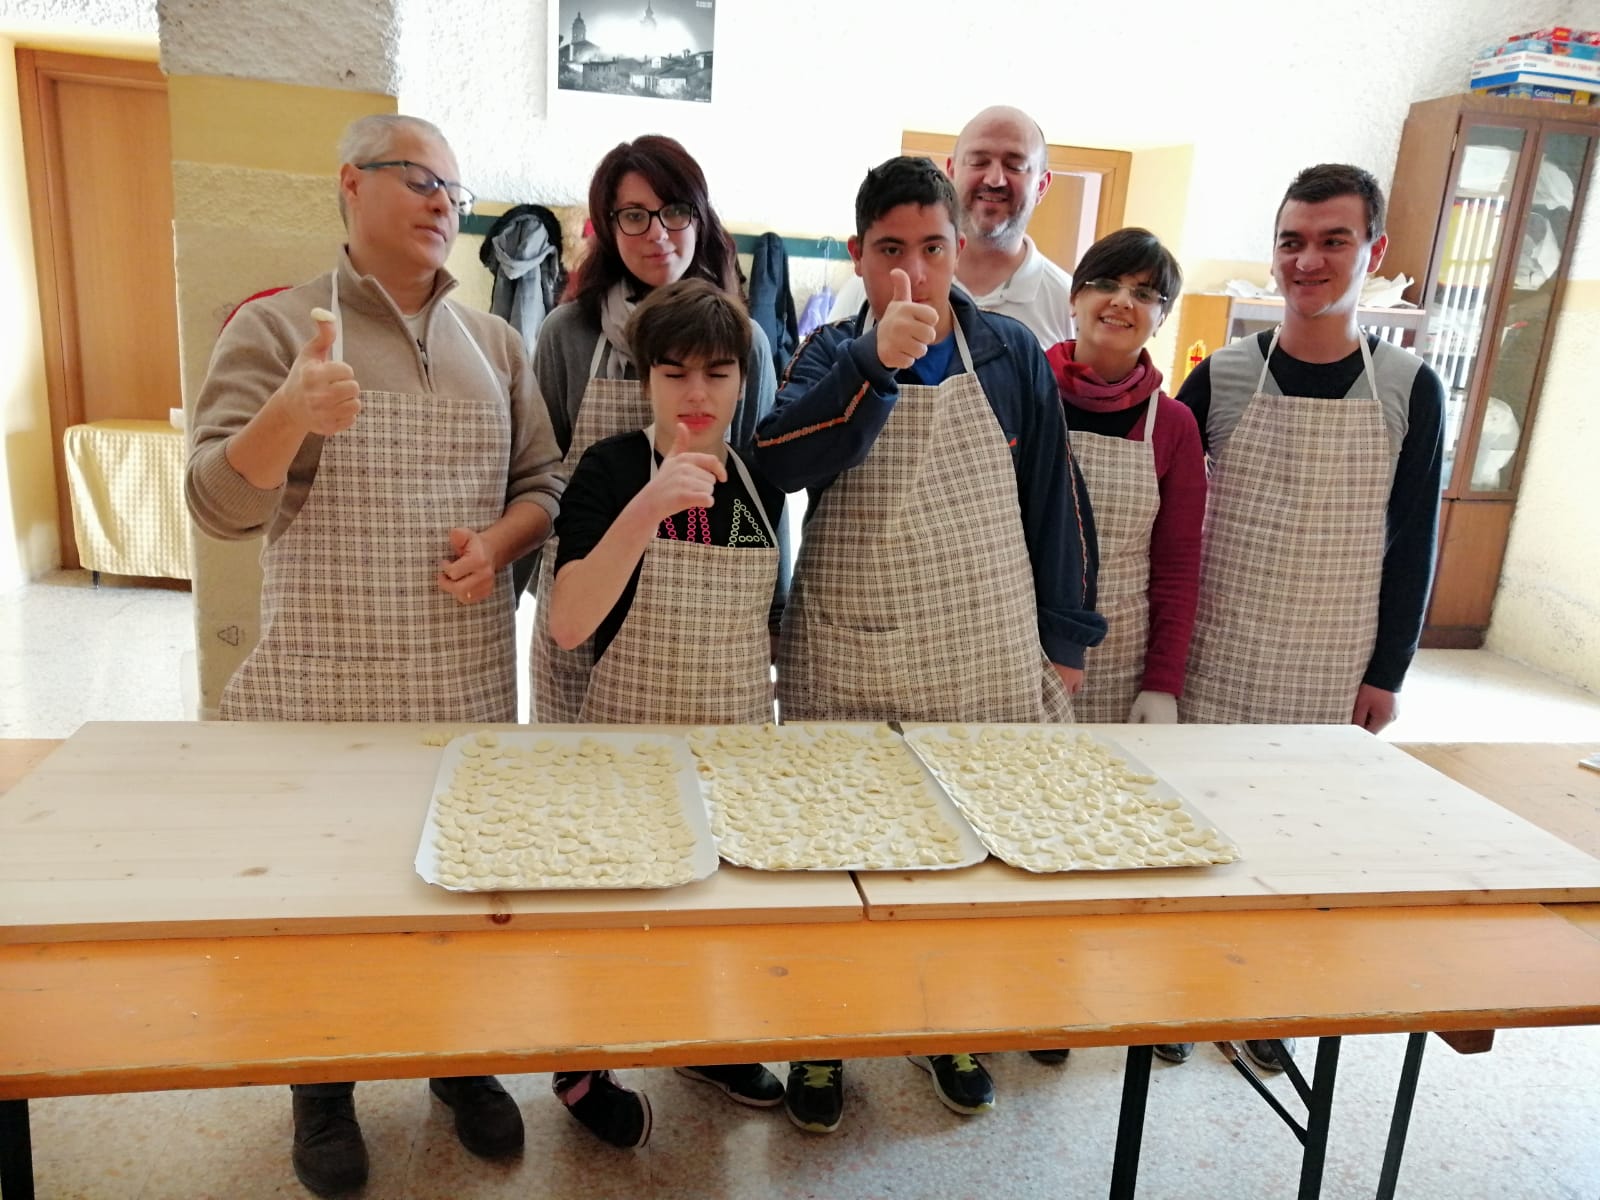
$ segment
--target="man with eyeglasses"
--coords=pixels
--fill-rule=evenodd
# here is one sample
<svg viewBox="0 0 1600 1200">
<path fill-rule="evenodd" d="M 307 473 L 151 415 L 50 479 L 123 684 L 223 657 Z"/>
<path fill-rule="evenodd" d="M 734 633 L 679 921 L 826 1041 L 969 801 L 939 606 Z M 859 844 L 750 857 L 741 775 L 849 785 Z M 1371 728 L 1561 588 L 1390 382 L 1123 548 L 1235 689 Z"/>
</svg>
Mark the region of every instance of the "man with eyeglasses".
<svg viewBox="0 0 1600 1200">
<path fill-rule="evenodd" d="M 965 241 L 956 270 L 956 282 L 982 310 L 1015 318 L 1030 329 L 1044 349 L 1070 339 L 1074 334 L 1069 302 L 1073 276 L 1041 253 L 1025 233 L 1032 216 L 1051 184 L 1046 141 L 1038 124 L 1023 111 L 1007 106 L 992 106 L 977 114 L 961 131 L 944 169 L 954 184 L 960 210 L 960 232 Z M 842 289 L 828 317 L 833 322 L 858 315 L 867 297 L 859 278 L 854 278 Z"/>
<path fill-rule="evenodd" d="M 456 283 L 443 267 L 471 198 L 443 135 L 428 122 L 395 115 L 356 120 L 341 140 L 338 199 L 349 237 L 333 273 L 244 306 L 222 332 L 195 407 L 186 493 L 195 520 L 206 533 L 229 540 L 264 536 L 260 640 L 223 690 L 221 716 L 238 720 L 515 722 L 517 714 L 511 562 L 547 538 L 562 490 L 559 453 L 520 338 L 503 320 L 446 300 Z M 301 1182 L 319 1196 L 339 1195 L 364 1185 L 369 1166 L 349 1083 L 294 1085 L 294 1168 Z M 524 1127 L 516 1104 L 492 1076 L 430 1080 L 431 1092 L 453 1110 L 459 1139 L 474 1154 L 497 1158 L 521 1151 Z M 314 993 L 339 986 L 337 979 L 286 982 Z"/>
</svg>

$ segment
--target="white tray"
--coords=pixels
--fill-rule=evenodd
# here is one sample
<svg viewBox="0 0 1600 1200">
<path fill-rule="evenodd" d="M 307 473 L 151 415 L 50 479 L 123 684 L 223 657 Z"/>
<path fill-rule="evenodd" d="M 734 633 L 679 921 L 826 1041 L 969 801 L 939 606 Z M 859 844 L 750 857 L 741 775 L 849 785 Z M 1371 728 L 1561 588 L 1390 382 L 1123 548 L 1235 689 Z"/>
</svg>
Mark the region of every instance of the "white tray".
<svg viewBox="0 0 1600 1200">
<path fill-rule="evenodd" d="M 808 845 L 798 845 L 798 835 L 793 842 L 752 850 L 748 846 L 741 849 L 736 838 L 718 838 L 718 851 L 728 863 L 759 870 L 864 871 L 948 870 L 974 865 L 987 857 L 987 849 L 924 764 L 887 725 L 864 723 L 802 723 L 760 727 L 714 727 L 694 731 L 690 736 L 691 748 L 696 738 L 741 729 L 783 742 L 815 739 L 833 728 L 879 740 L 916 770 L 938 816 L 954 830 L 957 857 L 950 861 L 926 863 L 892 853 L 897 832 L 902 842 L 909 839 L 904 822 L 897 822 L 877 844 L 863 848 L 858 856 L 823 863 L 817 860 Z M 706 776 L 712 765 L 701 762 L 701 781 L 716 827 L 724 821 L 716 796 L 714 779 Z M 768 786 L 776 790 L 782 785 L 775 778 Z"/>
<path fill-rule="evenodd" d="M 453 891 L 606 890 L 677 886 L 709 877 L 717 868 L 718 860 L 694 759 L 684 738 L 675 735 L 594 731 L 508 733 L 499 731 L 464 735 L 451 740 L 444 749 L 415 859 L 416 872 L 427 882 Z M 496 754 L 505 749 L 528 752 L 546 743 L 573 751 L 586 742 L 597 743 L 615 750 L 630 752 L 642 744 L 666 746 L 672 751 L 679 804 L 685 821 L 694 836 L 694 845 L 683 854 L 689 874 L 670 883 L 586 881 L 569 877 L 516 878 L 506 884 L 486 887 L 463 883 L 446 883 L 441 877 L 437 846 L 440 794 L 448 790 L 463 758 L 473 754 Z M 623 811 L 636 800 L 624 787 L 616 789 L 615 804 Z M 484 747 L 479 744 L 480 735 L 494 738 L 494 747 Z M 537 781 L 520 794 L 525 797 L 537 790 Z M 536 845 L 540 830 L 532 828 Z M 508 791 L 508 799 L 517 800 L 517 795 Z"/>
<path fill-rule="evenodd" d="M 1212 828 L 1222 846 L 1221 852 L 1199 851 L 1212 856 L 1206 861 L 1151 858 L 1137 862 L 1108 862 L 1079 859 L 1066 860 L 1070 852 L 1062 838 L 1074 831 L 1070 825 L 1029 826 L 1024 836 L 1039 845 L 1039 852 L 1059 856 L 1059 862 L 1045 867 L 1032 862 L 1014 849 L 1013 837 L 1001 835 L 984 811 L 974 804 L 962 782 L 940 764 L 939 750 L 953 742 L 948 724 L 902 724 L 906 743 L 925 763 L 991 853 L 1012 867 L 1036 873 L 1155 869 L 1209 866 L 1238 860 L 1240 854 L 1232 839 L 1210 822 L 1194 804 L 1116 740 L 1090 727 L 1079 725 L 1019 726 L 966 725 L 969 740 L 996 733 L 1004 740 L 1009 730 L 1026 737 L 1042 731 L 1073 741 L 1083 735 L 1123 762 L 1131 772 L 1155 778 L 1155 783 L 1145 785 L 1145 792 L 1154 802 L 1166 801 L 1169 809 L 1186 813 L 1197 829 Z M 1038 787 L 1029 782 L 1027 768 L 1019 769 L 1014 794 L 1020 808 L 1035 802 Z"/>
</svg>

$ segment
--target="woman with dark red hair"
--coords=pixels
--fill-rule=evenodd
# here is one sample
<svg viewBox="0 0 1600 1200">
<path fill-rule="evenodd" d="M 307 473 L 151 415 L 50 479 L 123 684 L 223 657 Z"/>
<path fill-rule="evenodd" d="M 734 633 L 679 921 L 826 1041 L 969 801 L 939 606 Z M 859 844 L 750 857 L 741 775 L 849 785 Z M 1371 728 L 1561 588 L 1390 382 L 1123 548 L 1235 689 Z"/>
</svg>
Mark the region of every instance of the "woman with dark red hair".
<svg viewBox="0 0 1600 1200">
<path fill-rule="evenodd" d="M 632 310 L 652 291 L 685 278 L 702 278 L 734 296 L 739 292 L 734 244 L 711 205 L 702 169 L 676 140 L 651 134 L 617 146 L 600 161 L 589 187 L 589 213 L 593 231 L 586 256 L 577 269 L 567 302 L 557 307 L 541 326 L 532 364 L 566 465 L 572 468 L 595 443 L 650 426 L 653 414 L 625 333 Z M 552 537 L 543 547 L 538 582 L 531 705 L 534 722 L 578 723 L 595 661 L 593 638 L 570 651 L 559 648 L 547 626 L 558 539 Z M 643 1145 L 651 1129 L 651 1109 L 643 1093 L 623 1087 L 609 1071 L 556 1072 L 553 1089 L 572 1115 L 605 1142 L 625 1148 Z M 773 406 L 776 387 L 771 348 L 753 321 L 742 394 L 726 437 L 741 452 L 752 446 L 756 424 Z M 760 1063 L 678 1069 L 681 1073 L 717 1087 L 735 1101 L 759 1108 L 782 1103 L 783 1085 Z"/>
<path fill-rule="evenodd" d="M 616 146 L 600 161 L 590 184 L 588 201 L 593 233 L 587 254 L 575 272 L 569 301 L 557 307 L 541 326 L 532 364 L 559 445 L 570 468 L 598 440 L 639 430 L 650 422 L 650 413 L 623 331 L 634 306 L 654 289 L 684 278 L 702 278 L 733 294 L 739 293 L 735 246 L 711 204 L 703 171 L 679 142 L 661 135 L 648 135 Z M 594 661 L 591 643 L 564 652 L 550 638 L 545 617 L 556 555 L 554 538 L 544 548 L 538 576 L 536 627 L 532 651 L 532 720 L 547 723 L 576 723 Z M 772 408 L 776 389 L 771 349 L 765 336 L 752 321 L 752 342 L 744 376 L 744 393 L 729 430 L 728 441 L 738 450 L 752 446 L 757 422 Z"/>
</svg>

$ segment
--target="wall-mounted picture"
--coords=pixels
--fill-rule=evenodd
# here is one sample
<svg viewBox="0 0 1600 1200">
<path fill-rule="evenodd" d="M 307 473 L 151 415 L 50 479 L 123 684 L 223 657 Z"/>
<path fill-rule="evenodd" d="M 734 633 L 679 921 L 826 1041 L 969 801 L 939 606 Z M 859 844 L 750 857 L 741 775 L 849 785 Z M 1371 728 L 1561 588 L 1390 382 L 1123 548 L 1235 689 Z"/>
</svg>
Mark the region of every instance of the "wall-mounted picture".
<svg viewBox="0 0 1600 1200">
<path fill-rule="evenodd" d="M 559 90 L 599 93 L 707 103 L 712 99 L 715 14 L 715 0 L 560 0 L 557 9 L 557 77 Z"/>
</svg>

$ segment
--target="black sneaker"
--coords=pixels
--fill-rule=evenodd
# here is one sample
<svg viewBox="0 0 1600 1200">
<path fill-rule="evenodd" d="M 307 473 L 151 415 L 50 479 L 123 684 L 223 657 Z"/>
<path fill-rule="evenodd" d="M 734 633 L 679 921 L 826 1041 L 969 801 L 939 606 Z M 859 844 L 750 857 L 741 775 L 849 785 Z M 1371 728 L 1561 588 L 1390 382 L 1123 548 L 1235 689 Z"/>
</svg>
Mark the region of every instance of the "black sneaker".
<svg viewBox="0 0 1600 1200">
<path fill-rule="evenodd" d="M 501 1158 L 519 1154 L 524 1144 L 524 1129 L 522 1117 L 515 1101 L 493 1076 L 432 1078 L 429 1082 L 430 1091 L 453 1112 L 456 1133 L 463 1146 L 472 1153 L 482 1158 Z"/>
<path fill-rule="evenodd" d="M 1248 1040 L 1242 1043 L 1243 1051 L 1257 1067 L 1268 1072 L 1276 1073 L 1284 1070 L 1283 1062 L 1278 1057 L 1279 1040 L 1263 1039 L 1261 1040 Z M 1286 1038 L 1281 1040 L 1282 1051 L 1285 1058 L 1293 1057 L 1297 1039 Z"/>
<path fill-rule="evenodd" d="M 684 1077 L 713 1085 L 735 1102 L 752 1107 L 764 1108 L 777 1106 L 784 1101 L 785 1087 L 762 1063 L 743 1064 L 676 1068 L 676 1073 Z"/>
<path fill-rule="evenodd" d="M 320 1198 L 338 1196 L 360 1189 L 368 1179 L 368 1155 L 355 1114 L 352 1095 L 325 1097 L 295 1093 L 293 1097 L 294 1132 L 292 1158 L 295 1175 L 305 1187 Z"/>
<path fill-rule="evenodd" d="M 976 1115 L 993 1109 L 995 1105 L 993 1083 L 986 1069 L 970 1054 L 910 1056 L 911 1061 L 929 1072 L 932 1077 L 936 1093 L 943 1104 L 952 1111 L 964 1115 Z"/>
<path fill-rule="evenodd" d="M 642 1147 L 648 1140 L 652 1125 L 652 1113 L 648 1099 L 643 1093 L 621 1087 L 610 1070 L 584 1072 L 557 1072 L 551 1083 L 556 1095 L 575 1119 L 603 1141 L 618 1148 L 629 1149 Z"/>
<path fill-rule="evenodd" d="M 1030 1056 L 1037 1062 L 1047 1065 L 1060 1065 L 1066 1063 L 1070 1055 L 1070 1049 L 1029 1050 Z"/>
<path fill-rule="evenodd" d="M 784 1101 L 789 1118 L 800 1129 L 813 1133 L 831 1133 L 837 1130 L 842 1119 L 844 1100 L 842 1073 L 843 1063 L 839 1060 L 791 1062 L 784 1094 Z"/>
<path fill-rule="evenodd" d="M 1195 1043 L 1172 1043 L 1170 1044 L 1157 1044 L 1152 1047 L 1154 1055 L 1168 1062 L 1179 1064 L 1187 1062 L 1192 1055 Z"/>
</svg>

